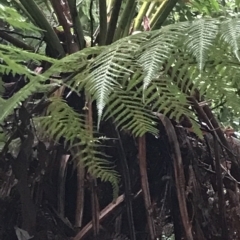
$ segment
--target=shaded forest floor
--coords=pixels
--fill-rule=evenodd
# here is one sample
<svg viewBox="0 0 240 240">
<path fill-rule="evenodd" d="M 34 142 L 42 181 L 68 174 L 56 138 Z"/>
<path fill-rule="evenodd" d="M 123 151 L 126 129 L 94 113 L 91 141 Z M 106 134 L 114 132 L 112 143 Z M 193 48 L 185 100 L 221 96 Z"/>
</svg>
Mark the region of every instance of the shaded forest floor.
<svg viewBox="0 0 240 240">
<path fill-rule="evenodd" d="M 38 143 L 32 150 L 31 161 L 27 172 L 28 190 L 20 187 L 13 173 L 12 164 L 14 157 L 8 154 L 0 160 L 0 240 L 20 240 L 29 238 L 22 238 L 15 236 L 24 229 L 28 229 L 30 224 L 34 224 L 33 239 L 101 239 L 117 240 L 130 239 L 129 232 L 129 217 L 123 180 L 121 183 L 121 189 L 119 197 L 113 204 L 111 186 L 107 183 L 98 182 L 97 191 L 100 212 L 100 235 L 96 238 L 92 236 L 91 213 L 91 193 L 89 185 L 85 185 L 85 197 L 83 215 L 82 228 L 74 228 L 74 221 L 76 210 L 77 174 L 72 161 L 68 161 L 64 185 L 65 192 L 64 205 L 64 214 L 60 214 L 58 210 L 58 197 L 59 171 L 60 165 L 56 156 L 56 151 L 47 151 L 44 156 L 49 162 L 44 174 L 36 178 L 38 171 L 42 170 L 40 165 L 33 153 L 38 149 L 39 153 L 43 154 Z M 202 140 L 187 129 L 180 126 L 175 126 L 182 159 L 185 178 L 185 190 L 188 215 L 190 220 L 194 239 L 222 239 L 222 224 L 226 224 L 228 239 L 240 239 L 240 221 L 239 186 L 240 176 L 239 157 L 234 158 L 238 160 L 234 164 L 229 160 L 225 149 L 220 145 L 218 152 L 221 163 L 221 174 L 222 186 L 219 186 L 215 165 L 216 152 L 214 139 L 211 133 L 205 133 Z M 175 239 L 180 240 L 184 236 L 181 212 L 178 202 L 176 182 L 181 180 L 175 178 L 174 151 L 163 125 L 159 124 L 160 134 L 158 138 L 148 135 L 146 139 L 147 153 L 147 168 L 152 206 L 151 214 L 158 236 L 171 237 L 174 233 Z M 135 140 L 125 134 L 121 135 L 128 165 L 132 194 L 128 197 L 132 205 L 133 223 L 136 240 L 149 239 L 146 212 L 142 194 L 137 152 Z M 123 179 L 125 175 L 119 162 L 119 156 L 113 140 L 112 147 L 105 151 L 115 159 L 116 166 Z M 233 137 L 227 137 L 232 151 L 237 157 L 239 148 L 237 139 Z M 32 201 L 27 198 L 22 191 L 29 191 Z M 223 191 L 223 194 L 219 193 L 219 189 Z"/>
</svg>

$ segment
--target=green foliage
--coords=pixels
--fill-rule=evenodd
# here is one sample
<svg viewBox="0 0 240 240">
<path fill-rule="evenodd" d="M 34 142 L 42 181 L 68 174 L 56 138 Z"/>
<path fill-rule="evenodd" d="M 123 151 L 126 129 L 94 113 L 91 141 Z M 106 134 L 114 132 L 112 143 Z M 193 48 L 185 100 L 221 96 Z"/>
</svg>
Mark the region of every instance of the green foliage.
<svg viewBox="0 0 240 240">
<path fill-rule="evenodd" d="M 23 30 L 29 30 L 34 31 L 38 30 L 39 32 L 39 28 L 38 28 L 31 23 L 27 22 L 25 18 L 24 18 L 13 8 L 6 6 L 5 6 L 0 3 L 0 20 L 2 20 L 6 22 L 12 26 L 12 27 Z"/>
<path fill-rule="evenodd" d="M 33 71 L 32 71 L 24 65 L 23 66 L 24 60 L 26 63 L 30 61 L 36 63 L 34 64 L 38 64 L 42 61 L 46 61 L 52 63 L 56 62 L 56 60 L 45 56 L 46 55 L 42 55 L 30 52 L 11 46 L 0 44 L 0 57 L 1 61 L 6 64 L 1 64 L 1 73 L 6 73 L 7 75 L 10 71 L 13 75 L 19 74 L 20 75 L 25 75 L 30 78 L 34 75 L 35 75 Z"/>
<path fill-rule="evenodd" d="M 15 108 L 19 107 L 28 97 L 35 93 L 51 88 L 51 84 L 46 84 L 46 80 L 54 74 L 62 72 L 77 72 L 86 68 L 91 61 L 90 56 L 93 54 L 98 56 L 104 47 L 87 48 L 80 52 L 70 55 L 66 58 L 60 60 L 56 60 L 37 54 L 24 51 L 16 48 L 12 48 L 4 45 L 0 45 L 0 56 L 7 65 L 1 65 L 0 72 L 7 74 L 11 72 L 14 75 L 18 74 L 26 76 L 29 81 L 26 85 L 17 92 L 10 98 L 6 100 L 0 98 L 0 108 L 2 111 L 0 121 L 3 122 L 7 116 L 11 114 Z M 37 125 L 40 133 L 45 137 L 51 137 L 54 141 L 58 142 L 62 136 L 65 139 L 64 144 L 70 148 L 76 147 L 81 148 L 79 152 L 75 154 L 75 159 L 80 154 L 81 154 L 80 158 L 88 169 L 89 173 L 103 181 L 109 181 L 112 185 L 114 198 L 116 198 L 118 193 L 118 175 L 106 160 L 106 156 L 102 155 L 99 149 L 100 149 L 99 140 L 91 136 L 91 135 L 85 126 L 84 116 L 79 115 L 62 100 L 60 99 L 50 98 L 51 104 L 48 106 L 46 116 L 42 117 L 36 117 L 35 122 Z M 31 60 L 37 62 L 40 60 L 44 60 L 53 64 L 51 68 L 43 74 L 36 74 L 25 66 L 21 64 L 23 60 Z M 78 83 L 79 78 L 75 78 L 74 90 L 77 91 Z M 59 79 L 55 82 L 59 84 Z M 71 87 L 67 82 L 65 84 Z"/>
<path fill-rule="evenodd" d="M 55 60 L 39 54 L 29 52 L 10 46 L 2 45 L 1 43 L 0 48 L 0 58 L 4 64 L 0 64 L 0 72 L 3 74 L 7 74 L 11 73 L 14 77 L 17 74 L 24 76 L 28 79 L 29 83 L 24 86 L 21 90 L 16 93 L 10 98 L 6 100 L 0 98 L 0 105 L 1 109 L 0 124 L 4 121 L 6 117 L 10 115 L 16 107 L 19 107 L 23 101 L 36 92 L 41 91 L 45 88 L 44 84 L 51 74 L 48 72 L 42 75 L 37 74 L 29 69 L 29 68 L 22 64 L 23 61 L 29 61 L 29 60 L 37 62 L 44 60 L 53 63 L 55 62 Z"/>
<path fill-rule="evenodd" d="M 121 86 L 121 81 L 128 79 L 133 72 L 129 67 L 136 68 L 133 57 L 130 53 L 136 51 L 140 41 L 142 41 L 142 37 L 134 37 L 130 39 L 126 38 L 116 42 L 109 47 L 104 50 L 100 55 L 96 57 L 89 67 L 89 73 L 83 81 L 82 84 L 93 97 L 97 102 L 99 120 L 98 122 L 98 126 L 102 117 L 104 107 L 105 107 L 109 100 L 109 96 L 116 86 Z"/>
<path fill-rule="evenodd" d="M 238 41 L 239 35 L 234 35 L 236 32 L 235 28 L 236 20 L 227 19 L 223 21 L 216 19 L 202 19 L 189 23 L 183 23 L 161 29 L 156 31 L 135 35 L 118 41 L 105 50 L 91 63 L 92 69 L 88 77 L 83 80 L 85 90 L 92 95 L 97 102 L 98 112 L 100 121 L 105 108 L 104 117 L 116 115 L 120 126 L 128 121 L 131 115 L 126 113 L 128 111 L 124 104 L 128 101 L 128 106 L 130 106 L 130 100 L 126 98 L 126 93 L 130 94 L 132 101 L 136 104 L 135 109 L 139 109 L 139 94 L 134 94 L 128 91 L 129 85 L 132 84 L 131 78 L 137 80 L 135 76 L 139 74 L 145 76 L 142 80 L 139 85 L 135 85 L 135 91 L 139 93 L 140 89 L 143 94 L 142 105 L 146 107 L 146 112 L 150 109 L 172 114 L 170 115 L 178 120 L 183 113 L 193 120 L 192 112 L 187 101 L 187 88 L 191 85 L 191 89 L 198 88 L 201 94 L 207 95 L 207 97 L 212 98 L 214 93 L 214 98 L 219 98 L 225 90 L 231 93 L 233 88 L 232 83 L 236 82 L 236 78 L 231 78 L 234 65 L 238 65 L 238 61 L 235 56 L 239 48 L 231 42 Z M 153 124 L 149 117 L 149 121 L 143 120 L 141 125 L 132 119 L 130 129 L 134 130 L 136 136 L 141 135 L 148 131 L 154 133 L 154 123 L 150 129 L 149 124 Z M 237 99 L 232 95 L 227 97 L 229 103 L 233 104 Z M 239 72 L 238 68 L 234 68 L 235 75 L 238 76 Z M 231 34 L 231 39 L 225 37 L 226 33 Z M 224 51 L 231 48 L 233 50 L 226 54 Z M 144 107 L 141 111 L 145 114 Z M 159 81 L 153 82 L 154 79 Z M 141 121 L 140 117 L 137 121 Z"/>
<path fill-rule="evenodd" d="M 199 0 L 194 0 L 192 3 L 192 7 L 196 10 L 205 14 L 210 15 L 211 13 L 220 11 L 221 5 L 217 0 L 208 0 L 204 2 L 206 3 L 202 4 L 203 3 Z"/>
<path fill-rule="evenodd" d="M 143 105 L 141 96 L 134 88 L 130 89 L 126 89 L 122 90 L 121 88 L 116 88 L 112 93 L 109 98 L 110 100 L 105 113 L 106 119 L 110 118 L 114 119 L 116 126 L 121 128 L 121 130 L 127 130 L 131 132 L 135 136 L 141 136 L 148 132 L 157 135 L 158 132 L 154 124 L 154 120 L 153 116 L 148 108 Z"/>
<path fill-rule="evenodd" d="M 218 33 L 218 23 L 216 20 L 212 19 L 199 19 L 201 20 L 194 21 L 191 25 L 188 32 L 189 36 L 188 36 L 186 44 L 186 48 L 191 52 L 196 59 L 198 63 L 198 67 L 200 71 L 202 71 L 208 58 L 209 49 L 213 46 L 215 40 Z"/>
<path fill-rule="evenodd" d="M 85 31 L 90 32 L 90 25 L 89 23 L 91 19 L 90 10 L 90 2 L 92 1 L 85 0 L 81 0 L 83 1 L 79 1 L 78 7 L 79 11 L 79 16 L 81 16 L 81 22 Z M 98 3 L 98 1 L 93 1 L 93 5 L 92 12 L 94 28 L 97 28 L 99 23 Z"/>
<path fill-rule="evenodd" d="M 222 24 L 222 29 L 223 33 L 222 36 L 223 40 L 231 46 L 232 50 L 239 61 L 240 59 L 239 53 L 240 47 L 240 20 L 236 18 L 227 21 Z"/>
<path fill-rule="evenodd" d="M 35 121 L 41 130 L 42 135 L 45 137 L 51 137 L 57 144 L 62 136 L 64 139 L 65 146 L 69 148 L 69 149 L 76 148 L 80 149 L 76 155 L 75 153 L 75 158 L 78 156 L 87 168 L 89 173 L 103 181 L 108 181 L 112 184 L 113 190 L 113 195 L 115 199 L 118 194 L 118 175 L 115 171 L 110 165 L 108 161 L 105 160 L 106 156 L 102 154 L 100 149 L 101 145 L 99 144 L 100 140 L 93 137 L 88 127 L 86 127 L 85 119 L 85 115 L 81 115 L 75 112 L 72 108 L 68 106 L 66 102 L 60 98 L 50 98 L 50 103 L 47 109 L 46 116 L 40 117 L 35 119 Z"/>
<path fill-rule="evenodd" d="M 55 64 L 51 67 L 51 72 L 77 72 L 80 70 L 82 70 L 88 68 L 88 65 L 93 61 L 93 57 L 91 56 L 97 56 L 107 47 L 103 46 L 101 47 L 96 47 L 86 48 L 81 51 L 77 52 L 59 60 L 55 60 Z M 77 78 L 74 78 L 71 82 L 75 82 L 76 84 Z"/>
<path fill-rule="evenodd" d="M 161 112 L 168 115 L 172 118 L 179 120 L 183 114 L 190 118 L 197 134 L 201 135 L 195 120 L 195 116 L 188 101 L 188 96 L 194 88 L 199 88 L 200 94 L 216 103 L 224 95 L 225 106 L 231 108 L 233 113 L 239 114 L 238 108 L 240 99 L 235 93 L 240 90 L 238 80 L 240 75 L 239 64 L 239 19 L 225 19 L 201 19 L 191 22 L 187 22 L 171 25 L 155 31 L 145 32 L 124 38 L 107 47 L 98 47 L 88 48 L 59 60 L 50 59 L 40 55 L 0 45 L 0 56 L 6 65 L 1 65 L 0 73 L 9 73 L 10 69 L 14 74 L 18 73 L 25 76 L 30 80 L 23 88 L 7 100 L 0 99 L 0 106 L 2 110 L 1 122 L 12 113 L 14 108 L 21 104 L 27 98 L 40 90 L 46 89 L 46 80 L 54 74 L 74 74 L 73 78 L 56 82 L 69 87 L 78 94 L 82 90 L 96 102 L 98 114 L 97 129 L 101 122 L 109 118 L 115 122 L 117 127 L 129 131 L 136 137 L 141 136 L 146 133 L 157 134 L 156 123 L 154 112 Z M 80 157 L 91 174 L 105 181 L 110 181 L 113 186 L 115 197 L 117 192 L 118 177 L 115 171 L 109 166 L 105 156 L 99 153 L 99 139 L 86 128 L 85 117 L 73 111 L 62 99 L 51 98 L 46 115 L 35 119 L 40 125 L 41 132 L 58 142 L 60 138 L 64 137 L 66 146 L 70 148 L 79 147 Z M 39 75 L 31 71 L 20 62 L 24 59 L 38 61 L 44 60 L 53 63 L 52 67 L 43 74 Z"/>
<path fill-rule="evenodd" d="M 186 24 L 179 24 L 177 25 L 171 25 L 163 28 L 160 32 L 158 31 L 152 33 L 148 41 L 143 42 L 140 47 L 139 51 L 138 62 L 142 67 L 144 71 L 145 78 L 144 79 L 144 89 L 147 88 L 153 78 L 155 78 L 159 73 L 159 69 L 168 59 L 172 52 L 174 52 L 177 48 L 176 44 L 181 36 L 183 36 Z M 161 47 L 158 46 L 161 42 Z"/>
</svg>

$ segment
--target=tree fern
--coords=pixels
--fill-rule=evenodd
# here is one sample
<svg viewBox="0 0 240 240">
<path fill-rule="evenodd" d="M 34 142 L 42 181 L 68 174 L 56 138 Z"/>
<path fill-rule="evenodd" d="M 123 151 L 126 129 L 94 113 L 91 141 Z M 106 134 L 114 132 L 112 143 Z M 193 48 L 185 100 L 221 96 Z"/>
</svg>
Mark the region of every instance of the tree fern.
<svg viewBox="0 0 240 240">
<path fill-rule="evenodd" d="M 46 79 L 50 78 L 52 74 L 75 73 L 74 77 L 67 82 L 59 82 L 68 86 L 78 93 L 82 90 L 97 102 L 98 126 L 102 120 L 111 119 L 123 130 L 128 130 L 135 136 L 141 136 L 146 133 L 157 134 L 156 123 L 153 112 L 161 112 L 168 115 L 172 118 L 179 120 L 183 114 L 191 119 L 196 132 L 200 135 L 199 129 L 194 119 L 195 117 L 187 100 L 197 86 L 201 95 L 216 100 L 226 93 L 227 106 L 231 107 L 237 112 L 238 106 L 235 102 L 234 94 L 238 90 L 239 64 L 236 53 L 238 49 L 238 36 L 234 39 L 233 33 L 237 31 L 238 21 L 226 19 L 221 22 L 217 19 L 202 19 L 195 22 L 178 24 L 152 32 L 145 32 L 122 39 L 107 47 L 96 47 L 83 50 L 60 60 L 45 59 L 53 63 L 52 67 L 42 75 L 37 75 L 33 73 L 19 62 L 21 54 L 16 51 L 9 50 L 0 52 L 3 59 L 8 65 L 0 71 L 6 72 L 13 67 L 13 72 L 25 75 L 30 79 L 29 83 L 12 97 L 6 101 L 1 98 L 0 105 L 3 111 L 0 121 L 12 113 L 13 109 L 28 97 L 46 86 Z M 74 112 L 66 103 L 59 99 L 50 99 L 51 103 L 48 108 L 46 116 L 39 118 L 42 127 L 57 143 L 61 137 L 65 137 L 65 145 L 70 147 L 79 146 L 81 157 L 90 172 L 101 179 L 110 181 L 116 192 L 118 179 L 116 173 L 107 163 L 104 156 L 99 153 L 97 139 L 91 136 L 85 126 L 84 117 Z M 24 58 L 42 59 L 40 55 L 36 56 L 32 53 L 23 52 Z"/>
</svg>

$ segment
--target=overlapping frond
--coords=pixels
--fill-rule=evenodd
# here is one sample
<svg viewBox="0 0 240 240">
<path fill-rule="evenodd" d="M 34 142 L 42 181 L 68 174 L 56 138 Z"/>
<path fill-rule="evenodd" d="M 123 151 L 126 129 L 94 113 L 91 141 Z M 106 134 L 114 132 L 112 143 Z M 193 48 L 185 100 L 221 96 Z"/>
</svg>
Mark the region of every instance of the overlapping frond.
<svg viewBox="0 0 240 240">
<path fill-rule="evenodd" d="M 10 98 L 6 100 L 0 98 L 0 104 L 1 110 L 0 123 L 2 123 L 5 119 L 7 117 L 11 114 L 15 108 L 20 107 L 23 101 L 25 100 L 34 93 L 38 92 L 38 91 L 42 90 L 43 85 L 42 82 L 44 82 L 46 79 L 42 76 L 38 76 L 34 78 L 29 82 L 29 83 L 22 88 Z"/>
<path fill-rule="evenodd" d="M 82 50 L 67 56 L 55 62 L 50 69 L 51 72 L 57 72 L 66 73 L 77 72 L 81 69 L 86 68 L 88 64 L 90 64 L 93 59 L 93 55 L 95 57 L 99 55 L 106 47 L 104 46 L 100 46 L 102 47 L 93 47 L 85 48 Z M 76 81 L 76 79 L 73 80 Z"/>
<path fill-rule="evenodd" d="M 187 24 L 182 24 L 177 25 L 172 25 L 165 27 L 160 31 L 156 31 L 152 33 L 148 41 L 143 42 L 140 47 L 138 51 L 137 58 L 139 63 L 144 70 L 144 82 L 143 89 L 147 88 L 151 81 L 158 75 L 159 71 L 164 63 L 165 63 L 169 60 L 169 56 L 177 49 L 177 43 L 184 34 L 186 29 Z"/>
<path fill-rule="evenodd" d="M 108 99 L 115 86 L 116 87 L 121 87 L 121 80 L 128 78 L 132 72 L 133 74 L 132 67 L 134 70 L 134 66 L 136 61 L 131 53 L 134 53 L 143 39 L 147 39 L 143 36 L 141 37 L 133 37 L 130 41 L 130 38 L 123 39 L 113 44 L 100 54 L 94 61 L 90 66 L 90 73 L 84 81 L 85 88 L 92 94 L 94 99 L 97 101 L 98 115 L 99 118 L 98 123 L 99 124 L 102 117 L 104 107 L 108 103 Z"/>
<path fill-rule="evenodd" d="M 200 71 L 202 71 L 206 62 L 208 58 L 208 53 L 210 49 L 213 45 L 216 39 L 217 33 L 218 35 L 219 26 L 218 21 L 215 19 L 202 19 L 195 21 L 190 24 L 189 27 L 187 34 L 186 43 L 186 49 L 190 51 L 194 56 L 195 57 L 199 67 Z"/>
<path fill-rule="evenodd" d="M 39 61 L 44 60 L 53 63 L 57 61 L 57 60 L 52 59 L 42 55 L 25 51 L 12 47 L 4 45 L 0 45 L 0 57 L 2 64 L 0 64 L 0 73 L 5 74 L 11 73 L 13 76 L 17 74 L 24 76 L 28 79 L 29 83 L 28 83 L 21 89 L 17 92 L 9 99 L 5 100 L 0 97 L 0 104 L 2 111 L 0 118 L 0 123 L 8 116 L 13 112 L 14 108 L 20 106 L 23 101 L 36 92 L 40 91 L 44 88 L 44 84 L 50 75 L 50 73 L 46 72 L 45 75 L 39 75 L 33 71 L 23 64 L 23 60 Z"/>
<path fill-rule="evenodd" d="M 224 41 L 230 45 L 235 55 L 240 62 L 240 57 L 239 53 L 240 49 L 240 21 L 237 17 L 236 19 L 231 19 L 226 21 L 221 25 L 222 29 L 221 30 L 222 35 L 221 36 Z"/>
<path fill-rule="evenodd" d="M 107 118 L 112 117 L 118 128 L 119 126 L 121 130 L 127 130 L 131 132 L 135 136 L 142 136 L 147 133 L 150 133 L 154 135 L 158 135 L 158 131 L 155 126 L 154 121 L 154 116 L 148 108 L 143 105 L 142 97 L 134 90 L 130 91 L 122 90 L 121 88 L 115 89 L 110 96 L 111 102 L 106 108 L 105 115 Z"/>
<path fill-rule="evenodd" d="M 9 7 L 0 3 L 0 20 L 2 20 L 6 22 L 12 26 L 12 27 L 24 30 L 29 30 L 34 31 L 39 30 L 37 31 L 41 30 L 35 26 L 31 23 L 26 21 L 26 20 L 21 14 L 17 12 L 17 10 L 11 7 Z"/>
<path fill-rule="evenodd" d="M 23 75 L 24 75 L 29 78 L 36 74 L 24 65 L 22 64 L 25 62 L 31 61 L 37 63 L 41 61 L 46 61 L 52 63 L 54 63 L 58 61 L 54 59 L 43 55 L 31 52 L 26 51 L 12 46 L 0 44 L 0 62 L 1 60 L 0 69 L 0 73 L 5 73 L 7 74 L 11 72 L 14 76 L 16 74 Z"/>
<path fill-rule="evenodd" d="M 80 155 L 81 160 L 87 168 L 88 170 L 94 177 L 99 178 L 103 181 L 108 181 L 112 184 L 114 197 L 116 197 L 118 193 L 118 175 L 111 165 L 106 159 L 106 156 L 102 155 L 100 150 L 99 139 L 95 138 L 90 134 L 89 129 L 85 124 L 85 116 L 79 114 L 72 109 L 65 101 L 60 98 L 50 98 L 51 103 L 49 105 L 45 116 L 36 118 L 35 121 L 38 125 L 41 130 L 43 136 L 52 138 L 54 141 L 59 142 L 60 138 L 64 137 L 64 142 L 66 147 L 70 148 L 77 147 L 80 151 L 74 155 L 76 156 Z"/>
</svg>

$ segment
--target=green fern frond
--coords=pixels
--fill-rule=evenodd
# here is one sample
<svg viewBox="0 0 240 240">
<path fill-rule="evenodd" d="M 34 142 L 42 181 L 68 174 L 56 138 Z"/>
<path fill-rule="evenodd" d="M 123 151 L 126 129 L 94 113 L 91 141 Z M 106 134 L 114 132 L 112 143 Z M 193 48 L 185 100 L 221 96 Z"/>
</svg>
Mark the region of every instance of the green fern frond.
<svg viewBox="0 0 240 240">
<path fill-rule="evenodd" d="M 51 137 L 55 142 L 59 141 L 61 137 L 64 137 L 65 146 L 71 149 L 76 147 L 80 150 L 75 157 L 80 156 L 80 158 L 88 169 L 89 173 L 91 173 L 94 177 L 99 178 L 103 181 L 109 181 L 112 185 L 113 189 L 114 199 L 118 193 L 118 184 L 119 178 L 117 173 L 106 159 L 105 155 L 101 154 L 99 140 L 91 136 L 88 128 L 86 128 L 85 121 L 85 116 L 77 113 L 63 100 L 59 98 L 51 98 L 50 100 L 51 102 L 47 109 L 46 116 L 35 119 L 35 121 L 41 126 L 38 128 L 43 130 L 42 132 L 43 136 L 47 137 Z"/>
<path fill-rule="evenodd" d="M 146 100 L 145 104 L 149 106 L 151 106 L 151 110 L 155 112 L 161 112 L 165 115 L 170 114 L 170 118 L 174 117 L 177 121 L 179 120 L 182 114 L 187 114 L 187 115 L 191 114 L 189 109 L 189 114 L 186 108 L 189 104 L 187 100 L 187 95 L 179 90 L 179 89 L 173 82 L 172 84 L 171 78 L 170 78 L 166 76 L 161 76 L 153 81 L 149 88 L 144 91 L 145 97 L 146 95 Z"/>
<path fill-rule="evenodd" d="M 143 89 L 147 88 L 153 79 L 159 74 L 159 70 L 162 66 L 176 50 L 178 46 L 177 43 L 179 39 L 183 37 L 186 30 L 187 23 L 184 23 L 176 25 L 172 25 L 165 27 L 160 30 L 152 32 L 149 40 L 144 42 L 140 47 L 138 51 L 138 56 L 137 56 L 139 64 L 141 65 L 144 71 L 144 82 Z"/>
<path fill-rule="evenodd" d="M 27 77 L 31 77 L 32 73 L 29 69 L 13 60 L 7 55 L 6 55 L 0 51 L 0 58 L 8 65 L 1 65 L 1 67 L 0 69 L 2 73 L 7 74 L 11 72 L 12 72 L 13 76 L 14 75 L 17 73 L 21 75 L 25 75 Z"/>
<path fill-rule="evenodd" d="M 86 144 L 83 148 L 83 152 L 82 150 L 80 154 L 79 152 L 80 157 L 87 168 L 89 173 L 93 176 L 100 179 L 100 180 L 104 182 L 108 182 L 112 185 L 113 193 L 113 198 L 116 199 L 118 195 L 119 189 L 119 177 L 118 173 L 117 173 L 106 159 L 106 156 L 99 151 L 96 150 L 99 149 L 99 145 L 96 144 L 97 141 L 93 139 L 89 139 L 88 144 Z"/>
<path fill-rule="evenodd" d="M 227 20 L 221 24 L 221 37 L 224 41 L 230 45 L 235 55 L 240 62 L 240 57 L 239 53 L 240 49 L 240 20 L 238 19 L 229 19 L 231 20 Z"/>
<path fill-rule="evenodd" d="M 46 61 L 50 63 L 55 63 L 57 60 L 46 56 L 41 54 L 31 52 L 23 50 L 13 46 L 11 46 L 0 44 L 0 50 L 2 53 L 3 54 L 8 56 L 13 60 L 17 62 L 30 61 L 30 60 L 34 62 L 39 63 L 42 61 Z"/>
<path fill-rule="evenodd" d="M 74 145 L 75 138 L 80 138 L 85 139 L 87 138 L 85 128 L 85 122 L 83 117 L 81 116 L 70 107 L 69 107 L 65 101 L 59 98 L 49 98 L 50 102 L 51 102 L 47 108 L 46 116 L 40 118 L 41 126 L 48 131 L 43 131 L 52 137 L 57 143 L 63 135 L 66 140 L 65 143 L 70 145 Z"/>
<path fill-rule="evenodd" d="M 18 107 L 20 107 L 23 101 L 25 100 L 34 93 L 35 93 L 42 90 L 43 84 L 42 86 L 42 82 L 45 82 L 46 79 L 42 76 L 35 76 L 37 77 L 32 77 L 31 81 L 17 92 L 10 98 L 6 100 L 0 98 L 0 104 L 1 110 L 0 123 L 2 123 L 5 119 L 7 117 L 12 114 L 13 110 Z"/>
<path fill-rule="evenodd" d="M 84 81 L 85 88 L 93 97 L 97 101 L 98 117 L 98 126 L 102 117 L 103 110 L 108 101 L 108 99 L 115 86 L 120 87 L 121 83 L 121 79 L 129 77 L 132 72 L 129 68 L 129 66 L 133 66 L 135 61 L 133 57 L 130 53 L 135 51 L 139 45 L 133 42 L 129 43 L 126 39 L 117 42 L 108 48 L 100 54 L 90 66 L 90 73 L 88 77 Z"/>
<path fill-rule="evenodd" d="M 142 100 L 141 95 L 139 95 L 137 91 L 128 91 L 125 89 L 115 88 L 110 97 L 109 106 L 108 104 L 104 113 L 104 119 L 113 118 L 116 126 L 121 128 L 121 130 L 128 130 L 135 136 L 142 136 L 148 132 L 154 135 L 158 135 L 158 131 L 155 125 L 155 120 L 153 114 L 147 109 L 149 108 L 144 107 Z"/>
<path fill-rule="evenodd" d="M 46 88 L 44 85 L 46 80 L 50 77 L 51 73 L 47 72 L 41 75 L 36 74 L 36 73 L 25 66 L 21 64 L 23 59 L 28 60 L 39 61 L 44 60 L 53 63 L 57 61 L 57 60 L 52 59 L 42 55 L 25 51 L 12 47 L 4 45 L 0 45 L 0 58 L 5 64 L 0 64 L 0 73 L 7 74 L 11 72 L 14 75 L 18 74 L 27 77 L 29 81 L 26 85 L 17 92 L 10 98 L 6 100 L 0 99 L 2 111 L 0 118 L 0 123 L 2 123 L 6 117 L 10 115 L 16 107 L 19 107 L 23 101 L 33 94 Z"/>
<path fill-rule="evenodd" d="M 196 21 L 195 21 L 190 24 L 189 29 L 187 33 L 186 44 L 186 49 L 192 53 L 194 57 L 195 57 L 198 64 L 198 68 L 202 71 L 206 62 L 208 58 L 208 54 L 209 50 L 213 45 L 217 35 L 219 31 L 219 24 L 218 20 L 214 19 L 201 19 Z"/>
<path fill-rule="evenodd" d="M 89 65 L 93 62 L 95 57 L 99 55 L 106 47 L 104 46 L 96 46 L 98 47 L 84 48 L 84 49 L 73 54 L 67 56 L 55 62 L 48 71 L 48 73 L 55 74 L 61 72 L 62 74 L 65 73 L 67 74 L 74 73 L 73 77 L 67 81 L 61 83 L 63 85 L 67 87 L 78 94 L 80 93 L 84 86 L 85 80 L 89 75 Z M 53 79 L 58 85 L 61 81 L 59 79 L 55 80 Z"/>
<path fill-rule="evenodd" d="M 145 112 L 144 106 L 156 109 L 177 119 L 179 119 L 183 113 L 193 120 L 194 117 L 187 101 L 186 91 L 193 90 L 197 86 L 201 94 L 205 94 L 208 89 L 215 85 L 214 83 L 206 80 L 207 75 L 211 78 L 214 74 L 215 65 L 219 64 L 220 56 L 224 56 L 223 61 L 223 65 L 231 59 L 229 54 L 222 53 L 219 37 L 223 28 L 219 28 L 220 22 L 216 19 L 202 19 L 189 23 L 183 23 L 174 25 L 164 29 L 146 33 L 141 33 L 121 40 L 113 44 L 102 52 L 93 62 L 91 66 L 90 74 L 83 80 L 85 89 L 88 93 L 92 94 L 97 102 L 99 123 L 104 113 L 104 117 L 113 117 L 115 122 L 122 128 L 130 130 L 135 134 L 142 134 L 147 131 L 154 132 L 154 122 L 149 115 L 145 115 L 147 120 L 138 117 L 147 127 L 143 127 L 141 133 L 140 128 L 141 124 L 134 125 L 137 121 L 131 117 L 135 114 L 134 110 Z M 155 79 L 160 79 L 158 87 L 159 93 L 154 92 L 151 83 Z M 144 77 L 143 83 L 136 84 L 133 79 L 139 79 L 135 76 Z M 140 102 L 139 95 L 140 88 L 144 93 L 144 102 Z M 164 74 L 168 76 L 168 81 L 161 79 Z M 130 90 L 133 84 L 137 95 Z M 105 113 L 104 106 L 107 106 Z M 148 87 L 150 91 L 145 91 Z M 133 101 L 130 101 L 130 95 Z"/>
<path fill-rule="evenodd" d="M 4 73 L 8 74 L 10 71 L 14 76 L 15 74 L 24 75 L 30 78 L 33 74 L 35 73 L 25 66 L 23 64 L 24 61 L 31 61 L 36 63 L 40 63 L 40 61 L 46 61 L 52 63 L 54 63 L 58 61 L 56 60 L 40 54 L 30 52 L 11 46 L 0 44 L 0 58 L 3 63 L 6 63 L 0 65 L 0 73 Z"/>
<path fill-rule="evenodd" d="M 32 24 L 26 21 L 26 19 L 21 16 L 14 8 L 5 6 L 4 5 L 0 3 L 0 20 L 4 20 L 3 21 L 8 23 L 9 24 L 13 27 L 16 28 L 23 30 L 39 31 L 40 29 L 35 26 Z"/>
<path fill-rule="evenodd" d="M 65 73 L 78 72 L 79 69 L 81 69 L 85 67 L 93 61 L 93 56 L 95 57 L 99 55 L 106 47 L 104 46 L 96 46 L 98 47 L 85 48 L 82 50 L 75 53 L 69 55 L 55 62 L 56 63 L 52 65 L 51 70 L 53 72 L 60 72 Z"/>
</svg>

